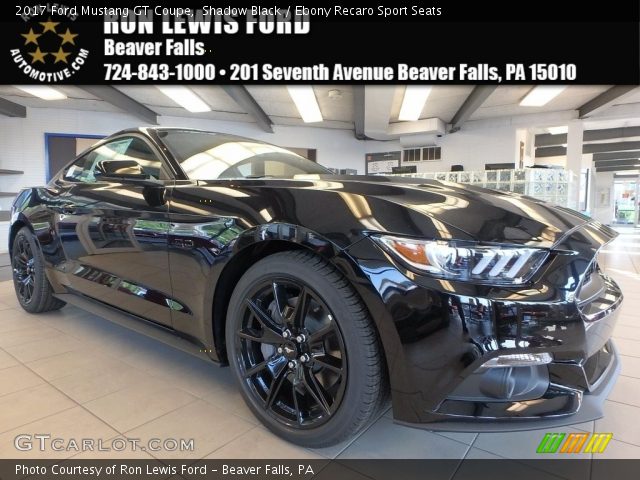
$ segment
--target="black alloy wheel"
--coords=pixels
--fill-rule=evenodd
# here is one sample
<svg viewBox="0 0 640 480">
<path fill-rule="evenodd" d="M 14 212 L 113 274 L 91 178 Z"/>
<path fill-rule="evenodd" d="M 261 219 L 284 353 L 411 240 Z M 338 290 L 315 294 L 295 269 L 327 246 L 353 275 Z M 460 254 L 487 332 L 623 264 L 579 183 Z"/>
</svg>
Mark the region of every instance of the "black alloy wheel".
<svg viewBox="0 0 640 480">
<path fill-rule="evenodd" d="M 66 304 L 54 296 L 53 290 L 46 275 L 43 256 L 40 246 L 31 230 L 27 227 L 22 227 L 16 234 L 12 242 L 11 255 L 14 286 L 17 298 L 23 309 L 31 313 L 40 313 L 60 309 Z"/>
<path fill-rule="evenodd" d="M 322 447 L 332 445 L 351 437 L 371 423 L 381 411 L 388 396 L 386 366 L 377 331 L 366 308 L 351 285 L 335 267 L 323 258 L 306 251 L 290 251 L 273 254 L 257 262 L 245 272 L 238 282 L 229 301 L 225 335 L 228 361 L 248 406 L 267 428 L 288 441 L 308 447 Z"/>
<path fill-rule="evenodd" d="M 16 292 L 21 303 L 25 305 L 32 302 L 35 284 L 35 259 L 31 245 L 26 236 L 20 234 L 15 240 L 13 252 L 13 274 L 16 287 Z"/>
<path fill-rule="evenodd" d="M 278 421 L 290 426 L 305 428 L 312 427 L 327 421 L 336 410 L 343 399 L 347 372 L 346 353 L 342 336 L 332 313 L 322 299 L 308 286 L 283 277 L 274 277 L 262 281 L 246 299 L 242 324 L 236 331 L 238 359 L 241 372 L 248 386 L 263 402 L 263 408 Z"/>
</svg>

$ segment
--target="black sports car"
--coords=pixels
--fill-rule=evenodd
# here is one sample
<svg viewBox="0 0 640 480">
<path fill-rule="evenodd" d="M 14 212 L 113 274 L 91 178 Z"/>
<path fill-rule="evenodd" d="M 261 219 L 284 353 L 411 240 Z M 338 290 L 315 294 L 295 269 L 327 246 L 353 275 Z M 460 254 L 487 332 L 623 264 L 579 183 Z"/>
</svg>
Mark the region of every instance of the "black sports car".
<svg viewBox="0 0 640 480">
<path fill-rule="evenodd" d="M 601 406 L 620 368 L 610 336 L 623 297 L 618 286 L 598 269 L 597 251 L 616 236 L 616 232 L 576 212 L 526 197 L 468 186 L 419 179 L 331 175 L 325 168 L 279 147 L 230 135 L 185 129 L 143 128 L 123 131 L 105 139 L 72 161 L 47 186 L 24 189 L 13 204 L 10 239 L 16 293 L 24 309 L 34 313 L 57 309 L 80 296 L 165 327 L 198 343 L 217 362 L 229 363 L 249 406 L 267 427 L 288 440 L 306 446 L 327 446 L 355 434 L 375 418 L 391 394 L 395 421 L 434 430 L 515 430 L 581 422 L 601 416 Z"/>
</svg>

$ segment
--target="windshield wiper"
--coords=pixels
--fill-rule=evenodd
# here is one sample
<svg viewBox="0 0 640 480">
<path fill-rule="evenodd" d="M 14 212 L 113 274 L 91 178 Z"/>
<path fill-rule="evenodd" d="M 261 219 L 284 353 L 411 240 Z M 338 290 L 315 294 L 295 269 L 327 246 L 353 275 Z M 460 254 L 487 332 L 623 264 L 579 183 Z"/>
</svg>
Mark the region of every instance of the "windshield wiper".
<svg viewBox="0 0 640 480">
<path fill-rule="evenodd" d="M 249 175 L 244 177 L 246 179 L 253 179 L 270 178 L 274 178 L 274 176 L 272 175 Z"/>
</svg>

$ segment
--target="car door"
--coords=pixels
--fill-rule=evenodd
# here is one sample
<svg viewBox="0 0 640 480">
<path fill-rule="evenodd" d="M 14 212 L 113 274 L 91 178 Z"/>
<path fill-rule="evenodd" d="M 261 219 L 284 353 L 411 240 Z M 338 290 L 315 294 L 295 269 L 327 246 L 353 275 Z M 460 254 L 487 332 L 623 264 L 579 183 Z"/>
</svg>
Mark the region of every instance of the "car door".
<svg viewBox="0 0 640 480">
<path fill-rule="evenodd" d="M 176 307 L 171 295 L 172 289 L 168 266 L 167 232 L 169 227 L 167 200 L 174 182 L 174 176 L 160 152 L 141 135 L 127 134 L 99 146 L 81 157 L 63 172 L 58 181 L 63 192 L 57 217 L 57 228 L 66 259 L 60 268 L 64 271 L 64 279 L 71 289 L 110 305 L 161 324 L 171 325 L 171 309 Z"/>
</svg>

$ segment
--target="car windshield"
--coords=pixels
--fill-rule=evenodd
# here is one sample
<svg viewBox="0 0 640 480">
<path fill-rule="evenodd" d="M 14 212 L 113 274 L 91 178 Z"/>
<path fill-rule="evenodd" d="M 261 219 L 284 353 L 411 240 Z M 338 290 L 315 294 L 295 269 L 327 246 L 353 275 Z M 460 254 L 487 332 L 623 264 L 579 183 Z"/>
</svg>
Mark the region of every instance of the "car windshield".
<svg viewBox="0 0 640 480">
<path fill-rule="evenodd" d="M 300 175 L 318 174 L 322 175 L 331 174 L 329 170 L 288 150 L 269 144 L 234 136 L 210 132 L 182 130 L 162 130 L 158 132 L 162 141 L 178 162 L 189 179 L 200 180 L 249 178 L 294 178 Z"/>
</svg>

